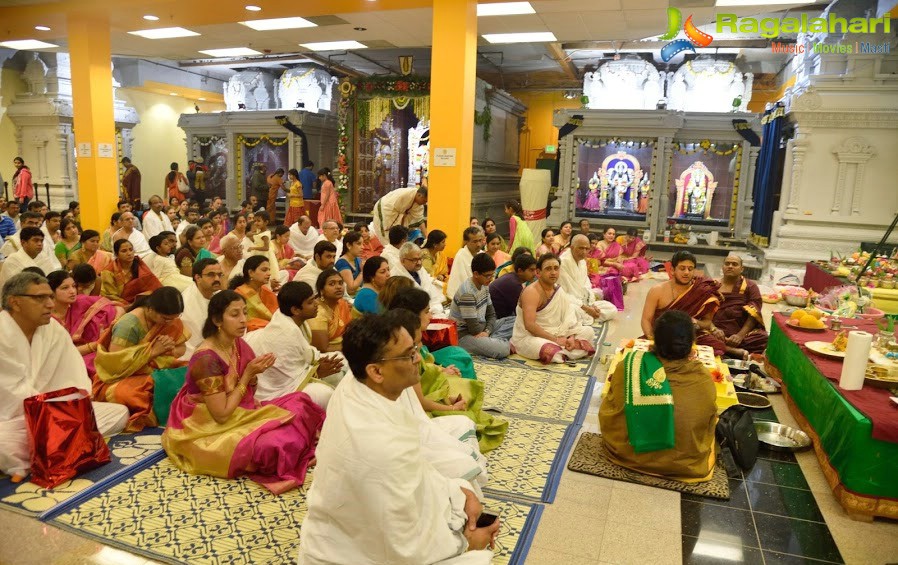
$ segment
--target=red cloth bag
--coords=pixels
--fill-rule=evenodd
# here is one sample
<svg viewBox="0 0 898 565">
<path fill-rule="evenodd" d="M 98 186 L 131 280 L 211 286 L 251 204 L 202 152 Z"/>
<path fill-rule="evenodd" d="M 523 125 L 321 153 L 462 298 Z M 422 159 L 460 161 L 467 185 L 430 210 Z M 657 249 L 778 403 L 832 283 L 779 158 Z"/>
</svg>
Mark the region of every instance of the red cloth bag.
<svg viewBox="0 0 898 565">
<path fill-rule="evenodd" d="M 24 400 L 25 418 L 32 452 L 31 465 L 31 482 L 45 488 L 53 488 L 87 470 L 97 467 L 110 461 L 110 452 L 102 435 L 98 429 L 89 392 L 73 387 L 62 389 L 30 397 Z"/>
<path fill-rule="evenodd" d="M 445 347 L 458 345 L 458 335 L 456 321 L 449 319 L 433 318 L 429 327 L 422 334 L 422 342 L 427 346 L 430 351 L 435 351 Z M 429 329 L 436 325 L 443 325 L 449 326 L 437 329 Z"/>
</svg>

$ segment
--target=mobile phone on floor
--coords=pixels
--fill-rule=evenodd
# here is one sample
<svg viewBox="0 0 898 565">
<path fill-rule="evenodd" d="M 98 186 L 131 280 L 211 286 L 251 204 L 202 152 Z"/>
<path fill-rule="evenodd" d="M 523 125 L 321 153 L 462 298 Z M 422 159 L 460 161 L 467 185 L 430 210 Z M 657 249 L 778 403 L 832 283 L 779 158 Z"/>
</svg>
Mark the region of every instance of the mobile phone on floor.
<svg viewBox="0 0 898 565">
<path fill-rule="evenodd" d="M 490 512 L 485 511 L 481 513 L 481 514 L 476 523 L 476 528 L 483 528 L 487 527 L 491 525 L 498 519 L 498 515 Z"/>
</svg>

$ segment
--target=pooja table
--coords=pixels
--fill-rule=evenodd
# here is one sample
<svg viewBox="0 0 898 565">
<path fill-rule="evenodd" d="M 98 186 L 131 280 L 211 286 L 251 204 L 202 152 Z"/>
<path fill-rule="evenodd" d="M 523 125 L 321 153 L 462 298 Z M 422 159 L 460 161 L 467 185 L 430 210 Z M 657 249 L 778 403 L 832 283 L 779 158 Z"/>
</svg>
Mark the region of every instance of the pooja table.
<svg viewBox="0 0 898 565">
<path fill-rule="evenodd" d="M 891 401 L 887 390 L 866 386 L 858 391 L 845 391 L 838 386 L 842 365 L 842 360 L 826 358 L 808 351 L 804 344 L 810 341 L 832 342 L 836 333 L 829 330 L 817 333 L 801 331 L 786 325 L 787 317 L 779 313 L 774 313 L 767 350 L 767 368 L 773 377 L 781 380 L 784 399 L 801 427 L 809 435 L 825 476 L 838 501 L 852 518 L 869 521 L 876 516 L 898 519 L 898 406 Z M 844 323 L 875 334 L 878 330 L 875 322 L 853 319 Z"/>
<path fill-rule="evenodd" d="M 847 278 L 835 276 L 814 262 L 807 262 L 802 288 L 820 293 L 829 288 L 852 284 Z M 898 289 L 869 288 L 873 301 L 873 306 L 890 315 L 898 315 Z"/>
</svg>

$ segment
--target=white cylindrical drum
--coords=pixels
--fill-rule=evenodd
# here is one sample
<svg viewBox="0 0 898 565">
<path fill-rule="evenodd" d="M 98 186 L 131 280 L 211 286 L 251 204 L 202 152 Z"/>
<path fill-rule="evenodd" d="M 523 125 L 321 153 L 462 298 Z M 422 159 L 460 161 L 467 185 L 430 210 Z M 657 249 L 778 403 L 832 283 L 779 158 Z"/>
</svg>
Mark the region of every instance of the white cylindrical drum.
<svg viewBox="0 0 898 565">
<path fill-rule="evenodd" d="M 520 183 L 521 202 L 524 212 L 524 218 L 533 233 L 535 247 L 541 244 L 541 232 L 546 227 L 547 207 L 548 198 L 551 185 L 551 171 L 544 169 L 537 169 L 525 168 L 522 172 Z"/>
</svg>

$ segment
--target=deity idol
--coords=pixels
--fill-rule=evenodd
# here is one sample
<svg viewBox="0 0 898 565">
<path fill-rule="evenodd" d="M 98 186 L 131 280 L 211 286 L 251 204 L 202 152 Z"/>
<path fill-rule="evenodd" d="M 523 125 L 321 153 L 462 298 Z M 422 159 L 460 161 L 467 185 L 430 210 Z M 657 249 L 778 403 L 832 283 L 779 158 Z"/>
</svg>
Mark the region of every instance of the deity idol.
<svg viewBox="0 0 898 565">
<path fill-rule="evenodd" d="M 637 184 L 643 176 L 638 160 L 633 156 L 621 151 L 608 157 L 603 162 L 599 173 L 602 179 L 603 196 L 610 207 L 616 210 L 631 212 L 636 211 L 636 202 Z"/>
<path fill-rule="evenodd" d="M 599 188 L 602 183 L 595 172 L 588 182 L 588 186 L 589 190 L 588 195 L 583 203 L 583 208 L 592 211 L 602 211 L 602 202 L 599 197 Z"/>
<path fill-rule="evenodd" d="M 639 183 L 638 188 L 638 204 L 636 210 L 637 213 L 646 214 L 648 207 L 648 198 L 650 190 L 650 179 L 647 171 L 643 171 L 642 178 Z"/>
<path fill-rule="evenodd" d="M 695 161 L 685 170 L 675 182 L 677 189 L 677 203 L 675 215 L 680 217 L 688 215 L 700 216 L 706 219 L 710 218 L 711 202 L 718 183 L 714 179 L 713 175 L 701 161 Z"/>
</svg>

